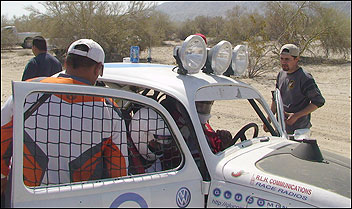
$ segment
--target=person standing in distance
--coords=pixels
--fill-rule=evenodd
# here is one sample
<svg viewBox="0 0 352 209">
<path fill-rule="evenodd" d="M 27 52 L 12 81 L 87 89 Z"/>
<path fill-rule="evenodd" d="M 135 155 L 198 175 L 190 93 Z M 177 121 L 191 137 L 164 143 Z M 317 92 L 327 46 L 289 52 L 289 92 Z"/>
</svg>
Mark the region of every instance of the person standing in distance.
<svg viewBox="0 0 352 209">
<path fill-rule="evenodd" d="M 302 69 L 298 64 L 300 50 L 295 44 L 284 44 L 280 51 L 280 60 L 282 68 L 277 77 L 276 82 L 276 86 L 279 90 L 282 98 L 285 116 L 286 130 L 287 134 L 293 134 L 296 129 L 310 129 L 312 126 L 311 121 L 311 113 L 321 107 L 325 104 L 325 100 L 320 91 L 312 75 L 308 72 Z M 275 101 L 272 99 L 271 109 L 275 115 L 276 109 Z M 264 124 L 264 130 L 268 131 L 267 127 Z"/>
<path fill-rule="evenodd" d="M 59 60 L 55 57 L 48 53 L 47 52 L 47 44 L 45 39 L 41 36 L 37 36 L 33 38 L 32 51 L 35 56 L 35 57 L 30 60 L 27 64 L 24 70 L 24 72 L 21 80 L 24 81 L 31 78 L 37 77 L 48 76 L 46 77 L 51 76 L 61 71 L 62 71 L 62 66 Z"/>
</svg>

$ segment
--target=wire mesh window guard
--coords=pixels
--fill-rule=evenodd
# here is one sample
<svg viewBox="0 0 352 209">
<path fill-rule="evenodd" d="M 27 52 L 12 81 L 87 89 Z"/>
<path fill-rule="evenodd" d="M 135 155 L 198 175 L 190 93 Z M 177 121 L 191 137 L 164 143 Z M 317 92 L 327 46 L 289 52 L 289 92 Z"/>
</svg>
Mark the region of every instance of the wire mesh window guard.
<svg viewBox="0 0 352 209">
<path fill-rule="evenodd" d="M 119 177 L 167 170 L 177 168 L 181 162 L 181 154 L 167 123 L 155 109 L 136 102 L 115 98 L 98 97 L 87 95 L 54 93 L 43 98 L 44 93 L 33 93 L 26 97 L 24 106 L 25 114 L 24 128 L 23 177 L 25 185 L 32 187 L 57 185 Z"/>
</svg>

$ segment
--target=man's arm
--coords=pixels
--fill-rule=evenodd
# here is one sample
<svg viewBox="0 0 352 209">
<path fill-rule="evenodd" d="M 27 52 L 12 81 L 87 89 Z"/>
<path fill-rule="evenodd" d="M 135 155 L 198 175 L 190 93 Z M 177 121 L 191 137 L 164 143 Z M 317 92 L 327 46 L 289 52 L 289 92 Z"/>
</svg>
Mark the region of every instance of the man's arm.
<svg viewBox="0 0 352 209">
<path fill-rule="evenodd" d="M 310 102 L 305 108 L 298 112 L 294 113 L 285 113 L 285 116 L 288 116 L 286 120 L 286 124 L 288 125 L 292 125 L 300 118 L 313 112 L 317 109 L 321 107 L 325 104 L 325 100 L 320 91 L 314 79 L 311 75 L 312 74 L 308 74 L 308 79 L 302 86 L 302 92 L 305 96 L 309 98 Z"/>
<path fill-rule="evenodd" d="M 312 103 L 310 103 L 302 110 L 298 112 L 294 113 L 284 113 L 289 116 L 288 117 L 286 120 L 286 124 L 288 125 L 292 125 L 300 118 L 311 113 L 317 109 L 319 107 Z"/>
</svg>

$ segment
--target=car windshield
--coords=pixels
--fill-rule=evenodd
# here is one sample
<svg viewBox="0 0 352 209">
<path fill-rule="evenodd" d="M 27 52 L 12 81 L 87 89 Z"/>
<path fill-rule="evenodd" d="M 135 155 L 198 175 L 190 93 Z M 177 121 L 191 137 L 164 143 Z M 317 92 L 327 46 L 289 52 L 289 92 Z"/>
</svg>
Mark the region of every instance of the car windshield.
<svg viewBox="0 0 352 209">
<path fill-rule="evenodd" d="M 263 122 L 260 117 L 259 114 L 265 112 L 259 103 L 251 99 L 236 99 L 232 100 L 215 100 L 212 104 L 210 114 L 202 114 L 197 108 L 197 113 L 202 124 L 206 123 L 206 126 L 202 125 L 206 137 L 213 152 L 221 151 L 233 145 L 245 140 L 249 140 L 255 137 L 262 137 L 271 136 L 271 133 L 263 131 Z M 255 109 L 251 104 L 255 102 L 259 115 Z M 214 146 L 220 142 L 220 147 L 214 149 Z M 196 108 L 201 106 L 200 105 L 196 105 Z M 202 107 L 206 105 L 205 101 Z M 203 103 L 198 101 L 195 103 Z M 210 105 L 208 101 L 208 107 Z M 268 117 L 265 113 L 265 117 Z M 211 134 L 212 132 L 216 134 Z"/>
</svg>

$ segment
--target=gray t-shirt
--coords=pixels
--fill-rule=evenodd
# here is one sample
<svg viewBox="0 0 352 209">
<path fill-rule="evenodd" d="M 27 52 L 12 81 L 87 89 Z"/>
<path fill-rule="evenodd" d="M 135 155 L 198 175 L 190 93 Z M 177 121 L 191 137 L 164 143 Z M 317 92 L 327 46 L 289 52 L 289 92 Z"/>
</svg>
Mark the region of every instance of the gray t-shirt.
<svg viewBox="0 0 352 209">
<path fill-rule="evenodd" d="M 311 102 L 317 106 L 320 107 L 324 105 L 325 101 L 314 79 L 311 74 L 305 71 L 300 67 L 298 70 L 291 74 L 284 71 L 280 71 L 277 77 L 276 83 L 276 87 L 280 90 L 284 108 L 284 111 L 290 113 L 294 113 L 298 112 L 302 110 Z M 311 114 L 302 117 L 297 120 L 296 123 L 291 126 L 286 125 L 286 130 L 288 134 L 293 134 L 294 130 L 304 128 L 309 128 L 312 126 L 310 122 Z"/>
</svg>

